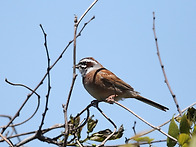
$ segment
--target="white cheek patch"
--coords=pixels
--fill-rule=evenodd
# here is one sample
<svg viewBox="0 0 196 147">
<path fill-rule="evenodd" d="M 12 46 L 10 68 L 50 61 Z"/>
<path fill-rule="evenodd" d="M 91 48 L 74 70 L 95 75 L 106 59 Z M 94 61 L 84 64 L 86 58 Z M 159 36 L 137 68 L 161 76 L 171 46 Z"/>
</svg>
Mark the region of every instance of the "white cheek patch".
<svg viewBox="0 0 196 147">
<path fill-rule="evenodd" d="M 101 66 L 99 63 L 91 59 L 86 58 L 81 60 L 80 59 L 80 63 L 81 63 L 79 68 L 80 72 L 81 73 L 83 77 L 87 76 L 85 75 L 92 71 L 95 70 L 99 69 Z M 84 63 L 86 64 L 81 64 Z"/>
<path fill-rule="evenodd" d="M 87 74 L 92 71 L 96 69 L 92 67 L 88 67 L 90 68 L 86 69 L 86 74 Z"/>
</svg>

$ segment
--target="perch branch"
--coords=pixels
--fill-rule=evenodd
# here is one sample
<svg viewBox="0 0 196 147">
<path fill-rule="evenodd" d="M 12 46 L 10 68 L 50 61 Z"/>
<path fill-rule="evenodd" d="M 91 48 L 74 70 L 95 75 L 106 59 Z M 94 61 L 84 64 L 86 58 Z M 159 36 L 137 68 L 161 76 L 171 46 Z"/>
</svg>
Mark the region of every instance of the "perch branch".
<svg viewBox="0 0 196 147">
<path fill-rule="evenodd" d="M 165 80 L 165 82 L 172 96 L 174 101 L 177 108 L 177 110 L 181 116 L 182 114 L 182 113 L 176 98 L 176 96 L 173 92 L 170 85 L 166 75 L 165 69 L 161 59 L 160 54 L 158 43 L 155 29 L 155 12 L 153 12 L 153 29 L 154 35 L 156 46 L 157 52 L 157 56 L 158 56 L 161 67 Z"/>
</svg>

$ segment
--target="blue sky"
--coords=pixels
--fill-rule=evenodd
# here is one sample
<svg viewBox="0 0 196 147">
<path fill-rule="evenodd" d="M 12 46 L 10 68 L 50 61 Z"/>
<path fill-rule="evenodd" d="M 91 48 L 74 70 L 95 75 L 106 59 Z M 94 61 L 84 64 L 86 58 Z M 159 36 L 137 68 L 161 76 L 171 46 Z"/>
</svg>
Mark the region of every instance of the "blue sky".
<svg viewBox="0 0 196 147">
<path fill-rule="evenodd" d="M 160 51 L 161 55 L 170 84 L 174 93 L 175 93 L 181 109 L 186 107 L 195 102 L 196 64 L 196 2 L 192 0 L 188 1 L 157 1 L 153 0 L 145 1 L 114 1 L 110 0 L 104 1 L 100 0 L 82 21 L 79 28 L 93 16 L 95 15 L 95 19 L 87 26 L 77 41 L 77 61 L 86 56 L 91 56 L 98 60 L 103 65 L 132 86 L 144 96 L 169 107 L 169 111 L 165 113 L 133 99 L 128 99 L 120 102 L 154 125 L 159 125 L 171 118 L 175 114 L 177 114 L 176 108 L 172 98 L 164 81 L 163 75 L 158 61 L 152 28 L 152 12 L 155 11 L 156 19 L 156 29 Z M 73 37 L 74 26 L 73 28 L 74 13 L 80 17 L 87 8 L 94 1 L 78 1 L 74 0 L 70 1 L 48 1 L 44 0 L 26 1 L 22 0 L 20 1 L 0 1 L 0 17 L 1 21 L 0 26 L 0 86 L 1 102 L 0 113 L 13 116 L 25 99 L 29 91 L 23 88 L 10 86 L 4 82 L 5 78 L 15 83 L 22 83 L 32 88 L 36 86 L 46 72 L 47 64 L 43 35 L 39 25 L 42 24 L 48 36 L 48 46 L 52 64 Z M 65 53 L 63 57 L 53 69 L 51 72 L 51 91 L 49 103 L 49 110 L 45 121 L 44 128 L 60 123 L 64 123 L 64 118 L 62 106 L 66 101 L 72 77 L 72 55 L 73 45 L 71 45 Z M 133 122 L 137 120 L 136 131 L 139 132 L 150 129 L 148 126 L 118 106 L 102 103 L 99 105 L 105 113 L 115 122 L 118 127 L 123 124 L 125 128 L 125 133 L 121 140 L 106 143 L 109 144 L 120 144 L 124 143 L 124 137 L 130 137 L 134 134 L 132 130 Z M 69 114 L 75 115 L 89 104 L 94 99 L 84 90 L 79 74 L 75 84 L 69 107 Z M 45 100 L 45 96 L 47 92 L 47 81 L 37 91 L 41 96 L 41 105 L 39 111 L 33 119 L 24 125 L 17 127 L 18 133 L 36 130 L 39 126 L 44 108 Z M 20 122 L 26 118 L 32 113 L 36 106 L 36 97 L 33 96 L 14 123 Z M 93 107 L 90 112 L 100 121 L 95 131 L 109 128 L 113 130 L 113 128 Z M 160 132 L 155 132 L 148 135 L 152 138 L 159 139 L 166 139 Z M 48 144 L 37 141 L 33 141 L 27 144 L 29 146 L 38 146 L 36 145 L 48 146 Z M 0 125 L 5 125 L 8 120 L 0 118 Z M 167 132 L 168 125 L 162 129 Z M 165 146 L 164 142 L 156 146 Z M 53 136 L 53 133 L 49 133 L 48 136 Z M 54 131 L 56 134 L 62 130 Z"/>
</svg>

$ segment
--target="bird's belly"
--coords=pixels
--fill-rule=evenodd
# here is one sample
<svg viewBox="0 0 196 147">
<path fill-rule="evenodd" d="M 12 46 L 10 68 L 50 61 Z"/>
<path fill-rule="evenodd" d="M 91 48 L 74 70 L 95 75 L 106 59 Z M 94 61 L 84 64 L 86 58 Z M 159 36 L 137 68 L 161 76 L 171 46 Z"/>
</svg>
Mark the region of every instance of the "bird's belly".
<svg viewBox="0 0 196 147">
<path fill-rule="evenodd" d="M 85 89 L 89 92 L 89 94 L 95 98 L 100 101 L 103 101 L 107 98 L 112 95 L 116 95 L 117 96 L 113 99 L 117 100 L 115 101 L 122 100 L 122 98 L 127 98 L 127 96 L 123 95 L 121 94 L 123 93 L 119 93 L 114 90 L 108 89 L 106 89 L 102 87 L 100 87 L 97 85 L 92 84 L 92 85 L 90 84 L 86 84 L 88 85 L 84 85 Z"/>
<path fill-rule="evenodd" d="M 84 86 L 87 91 L 88 91 L 90 95 L 97 99 L 97 100 L 102 101 L 109 97 L 110 96 L 115 94 L 116 93 L 112 90 L 109 90 L 102 88 L 98 86 L 89 84 L 90 85 L 86 85 Z"/>
</svg>

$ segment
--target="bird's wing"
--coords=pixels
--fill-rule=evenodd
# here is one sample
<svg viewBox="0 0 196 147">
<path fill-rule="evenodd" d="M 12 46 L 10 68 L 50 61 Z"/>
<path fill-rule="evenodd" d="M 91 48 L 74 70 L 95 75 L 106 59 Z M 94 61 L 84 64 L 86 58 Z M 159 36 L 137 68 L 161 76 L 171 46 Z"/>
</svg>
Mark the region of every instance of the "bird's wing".
<svg viewBox="0 0 196 147">
<path fill-rule="evenodd" d="M 130 91 L 134 91 L 134 89 L 128 84 L 119 78 L 113 73 L 110 71 L 106 69 L 103 69 L 101 70 L 97 73 L 101 80 L 104 85 L 108 87 L 108 86 L 112 88 L 113 90 L 115 87 L 115 90 L 125 91 L 129 90 Z"/>
</svg>

